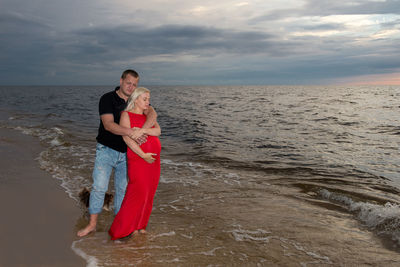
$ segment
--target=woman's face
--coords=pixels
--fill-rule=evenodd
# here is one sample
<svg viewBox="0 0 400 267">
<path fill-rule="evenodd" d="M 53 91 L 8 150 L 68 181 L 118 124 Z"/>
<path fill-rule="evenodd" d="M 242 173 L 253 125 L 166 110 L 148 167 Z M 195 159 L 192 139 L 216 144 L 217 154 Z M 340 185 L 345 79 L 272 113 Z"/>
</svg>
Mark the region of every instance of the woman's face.
<svg viewBox="0 0 400 267">
<path fill-rule="evenodd" d="M 135 101 L 135 106 L 139 107 L 140 109 L 144 110 L 149 108 L 150 100 L 150 93 L 141 93 L 143 94 L 139 95 Z"/>
</svg>

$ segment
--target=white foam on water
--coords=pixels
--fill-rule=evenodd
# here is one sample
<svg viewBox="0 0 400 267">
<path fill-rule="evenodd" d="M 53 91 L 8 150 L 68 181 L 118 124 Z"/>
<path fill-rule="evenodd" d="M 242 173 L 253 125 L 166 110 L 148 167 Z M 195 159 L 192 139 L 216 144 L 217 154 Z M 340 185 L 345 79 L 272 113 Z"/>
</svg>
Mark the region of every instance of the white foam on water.
<svg viewBox="0 0 400 267">
<path fill-rule="evenodd" d="M 169 159 L 161 159 L 161 164 L 167 164 L 169 165 L 183 167 L 181 166 L 195 167 L 204 168 L 204 166 L 203 165 L 199 163 L 187 162 L 186 161 L 180 162 L 176 162 Z"/>
<path fill-rule="evenodd" d="M 169 204 L 171 204 L 181 201 L 183 197 L 181 196 L 179 196 L 179 198 L 175 200 L 169 202 Z"/>
<path fill-rule="evenodd" d="M 303 254 L 305 254 L 316 261 L 312 263 L 320 263 L 322 262 L 326 264 L 332 264 L 328 256 L 322 256 L 312 251 L 309 251 L 299 244 L 293 241 L 277 236 L 271 234 L 273 233 L 262 229 L 250 230 L 243 229 L 240 225 L 233 225 L 238 228 L 230 231 L 229 231 L 232 235 L 235 240 L 239 242 L 260 242 L 265 244 L 269 243 L 271 239 L 275 240 L 279 240 L 285 256 L 289 257 L 296 256 L 293 252 L 289 253 L 291 246 L 295 250 L 299 251 Z"/>
<path fill-rule="evenodd" d="M 214 248 L 208 251 L 196 252 L 191 252 L 188 254 L 193 255 L 199 255 L 212 256 L 216 256 L 216 253 L 215 253 L 218 249 L 222 249 L 225 247 L 217 247 L 215 248 Z"/>
<path fill-rule="evenodd" d="M 35 129 L 37 130 L 36 134 L 38 134 L 39 139 L 43 141 L 46 141 L 51 144 L 51 142 L 58 139 L 62 139 L 63 134 L 64 135 L 63 131 L 59 128 L 55 127 L 53 127 L 49 129 Z"/>
<path fill-rule="evenodd" d="M 56 179 L 61 181 L 61 187 L 64 188 L 69 197 L 77 201 L 77 192 L 79 192 L 82 186 L 75 182 L 80 181 L 82 181 L 82 179 L 74 180 L 73 182 L 73 177 L 70 177 L 70 170 L 67 169 L 63 167 L 55 165 L 51 160 L 47 160 L 48 156 L 48 151 L 42 151 L 39 156 L 38 161 L 39 163 L 41 168 L 52 174 L 52 177 Z"/>
<path fill-rule="evenodd" d="M 34 129 L 30 129 L 25 127 L 17 126 L 15 129 L 15 130 L 19 130 L 20 131 L 24 134 L 29 135 L 33 135 L 33 137 L 35 132 Z"/>
<path fill-rule="evenodd" d="M 191 235 L 181 234 L 179 234 L 185 238 L 189 239 L 193 239 L 193 235 L 191 232 Z"/>
<path fill-rule="evenodd" d="M 175 231 L 169 231 L 171 232 L 163 233 L 152 236 L 151 240 L 153 240 L 159 237 L 171 236 L 175 236 L 176 235 Z"/>
<path fill-rule="evenodd" d="M 225 175 L 227 178 L 237 178 L 238 180 L 239 176 L 239 175 L 235 173 L 229 173 Z"/>
<path fill-rule="evenodd" d="M 77 201 L 77 193 L 79 189 L 75 187 L 83 187 L 79 185 L 73 179 L 75 178 L 71 176 L 71 166 L 64 167 L 56 165 L 55 160 L 58 159 L 54 157 L 52 149 L 55 149 L 56 155 L 61 155 L 67 158 L 70 154 L 64 152 L 63 150 L 68 149 L 64 145 L 63 137 L 64 133 L 63 130 L 57 127 L 54 127 L 47 129 L 16 126 L 14 129 L 20 131 L 24 134 L 33 136 L 38 137 L 40 141 L 48 144 L 49 146 L 46 150 L 42 151 L 36 159 L 39 163 L 40 167 L 50 173 L 52 177 L 57 179 L 61 181 L 61 187 L 64 188 L 69 197 Z"/>
<path fill-rule="evenodd" d="M 185 206 L 182 208 L 180 208 L 175 205 L 173 205 L 171 204 L 177 203 L 183 200 L 184 200 L 184 198 L 183 196 L 179 196 L 178 199 L 173 200 L 169 202 L 167 203 L 169 204 L 159 204 L 158 206 L 161 211 L 165 212 L 169 208 L 175 211 L 184 211 L 182 210 L 189 211 L 194 211 L 193 207 Z M 191 202 L 193 202 L 192 200 Z"/>
<path fill-rule="evenodd" d="M 199 163 L 187 162 L 189 161 L 176 162 L 170 159 L 161 159 L 162 168 L 170 169 L 160 177 L 160 183 L 179 183 L 185 186 L 198 186 L 207 179 L 211 179 L 218 182 L 222 182 L 231 186 L 241 186 L 240 177 L 238 174 L 230 172 L 226 173 L 224 169 L 217 170 Z"/>
<path fill-rule="evenodd" d="M 160 177 L 159 182 L 162 183 L 166 184 L 170 183 L 174 183 L 176 181 L 174 181 L 167 179 L 162 175 L 160 175 Z"/>
<path fill-rule="evenodd" d="M 133 251 L 150 250 L 158 249 L 162 250 L 169 249 L 175 249 L 179 247 L 175 245 L 160 246 L 160 245 L 141 246 L 139 247 L 125 246 L 126 243 L 124 242 L 119 242 L 125 247 L 122 247 L 126 250 L 135 250 Z M 118 243 L 114 243 L 114 245 L 116 244 Z"/>
<path fill-rule="evenodd" d="M 322 264 L 320 263 L 329 264 L 333 264 L 330 259 L 330 258 L 326 256 L 322 256 L 312 251 L 309 251 L 297 242 L 280 237 L 275 237 L 275 236 L 271 238 L 273 238 L 280 241 L 281 242 L 281 246 L 284 250 L 284 255 L 288 257 L 292 257 L 297 255 L 296 254 L 292 252 L 288 252 L 292 246 L 295 250 L 300 252 L 312 258 L 313 262 L 300 262 L 301 267 L 302 266 L 306 266 L 309 264 Z"/>
<path fill-rule="evenodd" d="M 176 211 L 180 211 L 183 209 L 180 209 L 177 207 L 173 205 L 166 205 L 169 207 L 175 210 Z"/>
<path fill-rule="evenodd" d="M 325 189 L 321 189 L 319 193 L 325 199 L 339 203 L 343 205 L 348 210 L 356 215 L 358 219 L 371 229 L 376 230 L 380 233 L 389 234 L 393 240 L 400 244 L 400 206 L 397 204 L 389 203 L 389 202 L 384 205 L 373 204 L 366 202 L 360 202 L 354 201 L 349 197 L 339 194 L 331 192 Z"/>
<path fill-rule="evenodd" d="M 232 185 L 230 186 L 236 185 L 240 186 L 241 184 L 242 183 L 238 180 L 232 179 L 223 179 L 223 181 L 225 184 Z"/>
<path fill-rule="evenodd" d="M 75 253 L 76 254 L 82 258 L 87 262 L 87 267 L 97 267 L 98 265 L 98 261 L 96 257 L 92 256 L 90 256 L 84 252 L 84 251 L 77 247 L 77 244 L 81 242 L 81 241 L 85 239 L 81 239 L 73 242 L 71 248 Z"/>
<path fill-rule="evenodd" d="M 65 132 L 61 131 L 63 130 L 57 127 L 53 127 L 52 129 L 57 133 L 61 135 L 65 134 L 63 133 Z"/>
<path fill-rule="evenodd" d="M 63 144 L 62 137 L 64 135 L 63 131 L 59 128 L 55 127 L 49 129 L 33 128 L 31 128 L 18 126 L 13 129 L 21 131 L 24 134 L 33 136 L 37 137 L 42 141 L 44 141 L 51 145 L 55 146 Z"/>
<path fill-rule="evenodd" d="M 309 256 L 310 256 L 315 259 L 320 260 L 327 262 L 331 262 L 330 261 L 329 257 L 325 256 L 321 256 L 318 254 L 314 252 L 310 252 L 308 251 L 302 246 L 294 242 L 292 244 L 297 250 L 302 252 Z"/>
<path fill-rule="evenodd" d="M 252 230 L 248 230 L 242 229 L 240 225 L 239 224 L 239 228 L 227 232 L 230 232 L 236 241 L 242 242 L 245 241 L 252 241 L 268 243 L 271 237 L 271 232 L 263 230 L 263 229 Z"/>
<path fill-rule="evenodd" d="M 57 137 L 55 138 L 54 139 L 50 141 L 50 145 L 53 146 L 59 146 L 63 144 L 64 142 L 62 141 Z"/>
<path fill-rule="evenodd" d="M 171 260 L 157 260 L 157 262 L 162 263 L 173 263 L 180 262 L 182 261 L 178 258 L 175 258 Z"/>
<path fill-rule="evenodd" d="M 160 176 L 160 183 L 166 183 L 164 184 L 173 183 L 179 183 L 184 185 L 185 186 L 191 185 L 192 186 L 197 186 L 200 184 L 199 181 L 192 180 L 187 177 L 185 177 L 177 176 L 173 178 L 171 177 Z"/>
</svg>

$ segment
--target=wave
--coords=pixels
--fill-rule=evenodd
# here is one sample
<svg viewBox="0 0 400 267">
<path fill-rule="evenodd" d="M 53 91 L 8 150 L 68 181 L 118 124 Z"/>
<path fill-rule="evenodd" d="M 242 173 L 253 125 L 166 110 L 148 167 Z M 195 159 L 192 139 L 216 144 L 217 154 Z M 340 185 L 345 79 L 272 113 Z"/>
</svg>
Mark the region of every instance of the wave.
<svg viewBox="0 0 400 267">
<path fill-rule="evenodd" d="M 78 201 L 78 194 L 82 188 L 90 186 L 90 180 L 87 178 L 90 177 L 90 171 L 93 165 L 94 158 L 93 153 L 93 149 L 86 145 L 70 140 L 71 137 L 66 130 L 59 127 L 41 128 L 43 127 L 15 126 L 10 126 L 8 127 L 19 131 L 24 134 L 36 137 L 40 140 L 44 148 L 43 150 L 36 159 L 42 169 L 50 173 L 52 177 L 62 182 L 61 185 L 70 198 Z"/>
<path fill-rule="evenodd" d="M 76 254 L 85 260 L 87 264 L 86 266 L 89 267 L 97 267 L 99 263 L 97 258 L 93 256 L 91 256 L 87 254 L 81 249 L 77 247 L 77 244 L 81 242 L 82 242 L 83 239 L 81 239 L 73 242 L 71 248 Z"/>
<path fill-rule="evenodd" d="M 323 189 L 319 193 L 322 198 L 340 205 L 354 215 L 362 223 L 371 230 L 376 232 L 382 236 L 388 236 L 400 246 L 400 205 L 388 202 L 383 205 L 375 204 L 366 202 L 356 201 L 350 197 Z"/>
</svg>

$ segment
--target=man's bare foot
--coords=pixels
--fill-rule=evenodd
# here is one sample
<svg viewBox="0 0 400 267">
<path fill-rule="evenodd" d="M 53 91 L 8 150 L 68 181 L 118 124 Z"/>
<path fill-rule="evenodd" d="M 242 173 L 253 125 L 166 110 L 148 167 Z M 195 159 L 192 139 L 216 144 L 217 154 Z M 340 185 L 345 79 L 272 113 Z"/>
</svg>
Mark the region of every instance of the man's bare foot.
<svg viewBox="0 0 400 267">
<path fill-rule="evenodd" d="M 84 228 L 78 231 L 77 235 L 78 237 L 82 237 L 87 235 L 92 232 L 96 230 L 97 221 L 98 217 L 98 214 L 91 214 L 90 216 L 90 220 L 88 225 Z"/>
<path fill-rule="evenodd" d="M 88 225 L 84 228 L 79 231 L 78 230 L 77 236 L 79 237 L 83 237 L 87 235 L 92 232 L 96 231 L 96 226 L 93 226 L 89 224 L 90 225 Z"/>
<path fill-rule="evenodd" d="M 144 234 L 146 234 L 147 233 L 145 229 L 141 229 L 140 228 L 139 233 Z"/>
</svg>

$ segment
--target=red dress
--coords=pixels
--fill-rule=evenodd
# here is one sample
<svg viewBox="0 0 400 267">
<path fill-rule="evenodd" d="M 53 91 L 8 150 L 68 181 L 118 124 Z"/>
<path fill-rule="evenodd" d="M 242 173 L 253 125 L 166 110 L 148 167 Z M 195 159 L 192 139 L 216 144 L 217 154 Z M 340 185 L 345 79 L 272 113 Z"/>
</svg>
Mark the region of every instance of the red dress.
<svg viewBox="0 0 400 267">
<path fill-rule="evenodd" d="M 128 236 L 136 230 L 145 229 L 148 223 L 152 209 L 154 196 L 159 182 L 160 172 L 160 160 L 161 144 L 158 137 L 148 135 L 147 142 L 140 146 L 145 153 L 153 153 L 157 154 L 156 159 L 152 164 L 148 163 L 140 157 L 128 147 L 127 154 L 128 183 L 125 195 L 121 207 L 112 224 L 109 231 L 112 240 Z M 131 127 L 142 127 L 146 120 L 147 116 L 128 112 L 130 120 Z"/>
</svg>

